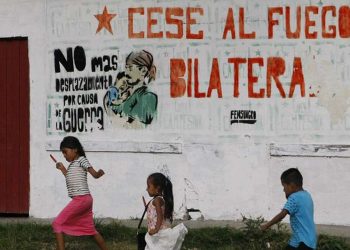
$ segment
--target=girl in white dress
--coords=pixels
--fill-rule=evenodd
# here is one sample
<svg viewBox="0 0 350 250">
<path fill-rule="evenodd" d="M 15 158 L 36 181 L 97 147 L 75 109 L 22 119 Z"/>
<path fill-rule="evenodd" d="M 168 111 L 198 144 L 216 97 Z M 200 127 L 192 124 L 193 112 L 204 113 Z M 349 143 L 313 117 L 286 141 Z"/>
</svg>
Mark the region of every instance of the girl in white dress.
<svg viewBox="0 0 350 250">
<path fill-rule="evenodd" d="M 180 250 L 185 236 L 188 231 L 182 222 L 173 228 L 170 227 L 173 220 L 173 212 L 174 204 L 173 200 L 172 183 L 167 177 L 160 173 L 152 173 L 147 179 L 147 191 L 153 199 L 148 206 L 147 211 L 147 218 L 148 232 L 145 237 L 146 242 L 147 244 L 145 250 Z"/>
</svg>

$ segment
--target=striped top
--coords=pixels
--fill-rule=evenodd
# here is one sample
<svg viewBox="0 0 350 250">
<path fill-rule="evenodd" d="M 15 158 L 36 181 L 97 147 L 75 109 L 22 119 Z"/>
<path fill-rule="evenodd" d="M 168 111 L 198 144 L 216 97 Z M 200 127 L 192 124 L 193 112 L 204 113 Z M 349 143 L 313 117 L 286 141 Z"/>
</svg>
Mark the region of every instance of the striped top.
<svg viewBox="0 0 350 250">
<path fill-rule="evenodd" d="M 76 160 L 72 161 L 68 167 L 66 177 L 66 184 L 68 192 L 69 197 L 74 197 L 74 196 L 90 194 L 87 181 L 87 168 L 92 167 L 91 165 L 86 157 L 81 156 Z"/>
</svg>

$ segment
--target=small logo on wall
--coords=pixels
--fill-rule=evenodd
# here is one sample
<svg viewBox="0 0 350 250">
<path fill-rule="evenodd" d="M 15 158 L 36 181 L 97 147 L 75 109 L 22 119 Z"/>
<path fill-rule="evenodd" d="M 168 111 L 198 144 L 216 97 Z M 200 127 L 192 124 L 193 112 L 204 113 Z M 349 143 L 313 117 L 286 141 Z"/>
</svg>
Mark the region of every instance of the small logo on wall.
<svg viewBox="0 0 350 250">
<path fill-rule="evenodd" d="M 231 110 L 231 114 L 230 115 L 231 121 L 230 123 L 231 125 L 237 123 L 251 124 L 255 124 L 256 122 L 256 111 L 250 110 Z"/>
</svg>

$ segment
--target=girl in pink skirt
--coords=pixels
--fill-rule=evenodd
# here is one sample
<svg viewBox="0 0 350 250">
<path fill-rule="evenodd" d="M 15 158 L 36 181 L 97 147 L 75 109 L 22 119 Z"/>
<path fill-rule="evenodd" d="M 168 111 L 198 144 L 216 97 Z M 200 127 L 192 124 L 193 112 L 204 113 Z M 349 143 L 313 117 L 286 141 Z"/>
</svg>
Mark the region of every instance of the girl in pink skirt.
<svg viewBox="0 0 350 250">
<path fill-rule="evenodd" d="M 83 147 L 77 138 L 72 136 L 67 136 L 61 141 L 60 148 L 66 160 L 70 163 L 67 170 L 61 162 L 56 162 L 56 168 L 60 170 L 65 177 L 68 194 L 72 199 L 54 220 L 52 226 L 56 236 L 57 245 L 57 249 L 61 250 L 65 249 L 63 234 L 78 236 L 89 235 L 93 236 L 100 249 L 107 249 L 103 237 L 96 231 L 93 220 L 93 215 L 92 211 L 93 201 L 92 197 L 89 191 L 87 180 L 87 171 L 95 178 L 100 178 L 105 172 L 101 169 L 96 172 L 87 159 Z"/>
</svg>

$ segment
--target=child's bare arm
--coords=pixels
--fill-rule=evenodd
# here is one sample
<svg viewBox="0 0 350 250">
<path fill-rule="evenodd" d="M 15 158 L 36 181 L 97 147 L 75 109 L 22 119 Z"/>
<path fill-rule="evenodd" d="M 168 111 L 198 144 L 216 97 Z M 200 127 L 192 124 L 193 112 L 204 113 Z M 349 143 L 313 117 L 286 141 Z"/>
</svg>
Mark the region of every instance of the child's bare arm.
<svg viewBox="0 0 350 250">
<path fill-rule="evenodd" d="M 61 162 L 57 162 L 56 164 L 56 168 L 60 170 L 64 176 L 66 176 L 67 172 L 66 168 L 64 166 Z"/>
<path fill-rule="evenodd" d="M 158 197 L 155 200 L 154 198 L 153 204 L 156 208 L 157 218 L 157 220 L 155 228 L 150 230 L 148 233 L 151 235 L 155 234 L 159 231 L 162 224 L 164 218 L 164 214 L 162 208 L 162 207 L 164 204 L 164 200 Z"/>
<path fill-rule="evenodd" d="M 268 222 L 265 224 L 261 225 L 261 229 L 264 230 L 268 229 L 269 228 L 273 225 L 281 221 L 288 213 L 289 212 L 285 209 L 283 209 L 283 210 Z"/>
<path fill-rule="evenodd" d="M 88 171 L 95 179 L 99 178 L 105 174 L 103 170 L 101 169 L 97 170 L 99 171 L 94 171 L 96 170 L 92 167 L 90 167 L 89 166 Z"/>
</svg>

